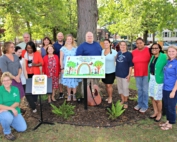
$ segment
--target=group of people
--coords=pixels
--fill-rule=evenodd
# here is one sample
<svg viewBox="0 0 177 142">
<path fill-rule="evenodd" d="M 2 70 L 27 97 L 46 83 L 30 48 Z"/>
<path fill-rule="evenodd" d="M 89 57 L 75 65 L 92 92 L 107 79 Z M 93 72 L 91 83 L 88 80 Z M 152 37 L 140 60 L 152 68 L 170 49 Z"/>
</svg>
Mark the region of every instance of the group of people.
<svg viewBox="0 0 177 142">
<path fill-rule="evenodd" d="M 2 50 L 3 54 L 0 58 L 0 68 L 3 74 L 1 78 L 2 85 L 0 88 L 0 121 L 6 138 L 11 140 L 15 139 L 10 130 L 10 126 L 14 127 L 17 131 L 25 131 L 27 127 L 24 119 L 20 112 L 19 104 L 21 99 L 25 96 L 33 113 L 37 112 L 36 108 L 38 96 L 36 95 L 25 95 L 25 91 L 26 79 L 34 77 L 33 75 L 45 74 L 50 78 L 52 78 L 52 87 L 53 91 L 51 96 L 48 97 L 48 102 L 56 101 L 55 96 L 57 88 L 60 93 L 60 98 L 63 98 L 63 86 L 66 86 L 67 90 L 67 101 L 76 101 L 76 96 L 75 96 L 77 87 L 81 81 L 81 79 L 71 78 L 64 78 L 63 75 L 65 64 L 67 56 L 105 56 L 105 78 L 101 80 L 105 85 L 108 96 L 106 100 L 110 105 L 114 99 L 112 99 L 113 91 L 112 86 L 116 77 L 118 92 L 121 97 L 121 103 L 126 110 L 128 107 L 129 85 L 133 67 L 134 69 L 134 75 L 136 82 L 138 93 L 138 104 L 133 108 L 137 111 L 144 113 L 148 110 L 148 98 L 151 97 L 154 113 L 149 117 L 157 122 L 161 121 L 162 113 L 162 105 L 165 109 L 167 119 L 167 123 L 160 124 L 161 130 L 167 130 L 172 128 L 172 124 L 176 123 L 176 110 L 177 94 L 176 96 L 177 86 L 176 79 L 177 73 L 177 50 L 175 46 L 170 46 L 167 51 L 167 55 L 162 51 L 162 47 L 157 43 L 152 44 L 150 48 L 146 47 L 142 38 L 137 38 L 136 43 L 137 48 L 131 52 L 128 52 L 126 42 L 123 41 L 119 42 L 120 51 L 118 52 L 111 48 L 111 43 L 109 39 L 104 39 L 104 47 L 103 51 L 99 43 L 95 42 L 91 31 L 86 33 L 85 41 L 77 47 L 75 40 L 71 34 L 66 35 L 65 42 L 64 39 L 63 33 L 59 32 L 56 37 L 58 41 L 53 44 L 49 37 L 45 37 L 43 40 L 43 46 L 38 52 L 34 42 L 30 40 L 30 35 L 26 33 L 23 35 L 24 41 L 15 47 L 12 42 L 5 42 Z M 87 81 L 88 85 L 92 80 L 94 84 L 98 84 L 99 79 L 88 79 Z"/>
</svg>

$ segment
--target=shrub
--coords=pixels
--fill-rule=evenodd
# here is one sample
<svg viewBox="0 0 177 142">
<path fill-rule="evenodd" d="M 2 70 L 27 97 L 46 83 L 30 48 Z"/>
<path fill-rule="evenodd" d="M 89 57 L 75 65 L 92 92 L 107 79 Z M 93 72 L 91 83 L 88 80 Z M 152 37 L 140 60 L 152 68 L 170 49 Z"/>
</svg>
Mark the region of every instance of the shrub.
<svg viewBox="0 0 177 142">
<path fill-rule="evenodd" d="M 63 117 L 61 118 L 67 119 L 72 115 L 74 114 L 74 110 L 75 106 L 73 106 L 65 103 L 67 102 L 65 100 L 64 102 L 58 109 L 55 105 L 51 104 L 51 105 L 53 109 L 52 110 L 53 113 L 57 115 Z"/>
<path fill-rule="evenodd" d="M 113 102 L 112 105 L 111 109 L 109 108 L 107 108 L 109 116 L 108 119 L 110 119 L 114 120 L 120 116 L 121 116 L 121 114 L 126 110 L 122 108 L 124 107 L 123 106 L 120 102 L 120 100 L 118 100 L 114 106 Z"/>
</svg>

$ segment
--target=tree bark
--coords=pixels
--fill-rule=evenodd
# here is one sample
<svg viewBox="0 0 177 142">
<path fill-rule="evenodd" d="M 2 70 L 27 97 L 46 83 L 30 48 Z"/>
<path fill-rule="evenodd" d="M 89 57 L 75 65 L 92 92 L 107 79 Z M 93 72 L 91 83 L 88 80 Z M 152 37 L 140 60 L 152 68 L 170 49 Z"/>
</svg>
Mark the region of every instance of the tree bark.
<svg viewBox="0 0 177 142">
<path fill-rule="evenodd" d="M 92 32 L 94 36 L 94 40 L 97 40 L 97 27 L 98 13 L 97 4 L 97 0 L 77 0 L 77 8 L 78 22 L 77 39 L 77 43 L 78 45 L 85 41 L 85 34 L 89 31 L 91 31 Z"/>
<path fill-rule="evenodd" d="M 53 36 L 53 40 L 56 41 L 57 39 L 56 38 L 57 34 L 56 27 L 53 27 L 52 30 Z"/>
<path fill-rule="evenodd" d="M 94 36 L 94 40 L 97 40 L 97 27 L 98 13 L 97 4 L 97 0 L 77 0 L 77 11 L 78 21 L 77 38 L 77 44 L 78 46 L 83 42 L 85 41 L 85 35 L 88 31 L 92 32 Z M 83 82 L 82 84 L 80 83 L 77 90 L 83 95 L 84 94 L 83 87 Z"/>
<path fill-rule="evenodd" d="M 29 35 L 30 35 L 31 41 L 32 39 L 32 34 L 31 27 L 29 21 L 26 21 L 26 23 Z"/>
<path fill-rule="evenodd" d="M 155 33 L 153 31 L 153 35 L 151 36 L 153 36 L 152 41 L 154 44 L 155 40 Z"/>
<path fill-rule="evenodd" d="M 148 31 L 149 30 L 144 31 L 143 36 L 143 38 L 146 45 L 147 43 Z"/>
</svg>

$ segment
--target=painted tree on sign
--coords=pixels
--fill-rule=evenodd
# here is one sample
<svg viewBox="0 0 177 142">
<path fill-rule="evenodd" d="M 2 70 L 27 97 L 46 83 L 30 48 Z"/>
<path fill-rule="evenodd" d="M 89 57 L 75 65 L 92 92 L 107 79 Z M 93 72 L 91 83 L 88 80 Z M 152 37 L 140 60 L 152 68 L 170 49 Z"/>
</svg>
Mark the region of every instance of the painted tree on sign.
<svg viewBox="0 0 177 142">
<path fill-rule="evenodd" d="M 100 70 L 103 65 L 103 62 L 99 61 L 97 61 L 92 65 L 95 66 L 97 68 L 98 72 L 99 74 L 100 72 Z"/>
<path fill-rule="evenodd" d="M 70 73 L 71 69 L 76 67 L 76 63 L 71 61 L 68 61 L 67 63 L 67 67 L 69 67 L 69 75 Z"/>
</svg>

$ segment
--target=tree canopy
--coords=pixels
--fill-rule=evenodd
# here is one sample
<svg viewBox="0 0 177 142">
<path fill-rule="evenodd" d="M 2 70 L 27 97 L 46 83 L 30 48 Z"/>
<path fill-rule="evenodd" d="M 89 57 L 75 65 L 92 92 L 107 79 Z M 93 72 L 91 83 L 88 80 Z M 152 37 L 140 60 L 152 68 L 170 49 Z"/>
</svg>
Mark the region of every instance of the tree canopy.
<svg viewBox="0 0 177 142">
<path fill-rule="evenodd" d="M 25 32 L 26 32 L 30 33 L 33 39 L 40 39 L 44 37 L 44 36 L 48 36 L 54 38 L 55 40 L 56 34 L 56 33 L 60 31 L 64 32 L 64 34 L 69 33 L 71 33 L 76 36 L 77 22 L 77 18 L 76 1 L 74 0 L 60 0 L 62 1 L 54 0 L 21 0 L 0 0 L 0 19 L 2 19 L 1 27 L 5 29 L 5 35 L 4 39 L 7 40 L 13 40 L 16 36 L 20 36 Z"/>
<path fill-rule="evenodd" d="M 177 27 L 177 6 L 176 8 L 177 3 L 176 1 L 160 0 L 133 0 L 129 1 L 125 0 L 100 0 L 98 1 L 99 5 L 99 24 L 108 28 L 108 30 L 112 33 L 118 33 L 119 35 L 123 35 L 133 37 L 131 38 L 136 37 L 140 33 L 153 33 L 157 31 L 161 32 L 163 29 L 167 29 L 167 28 L 172 30 Z"/>
</svg>

